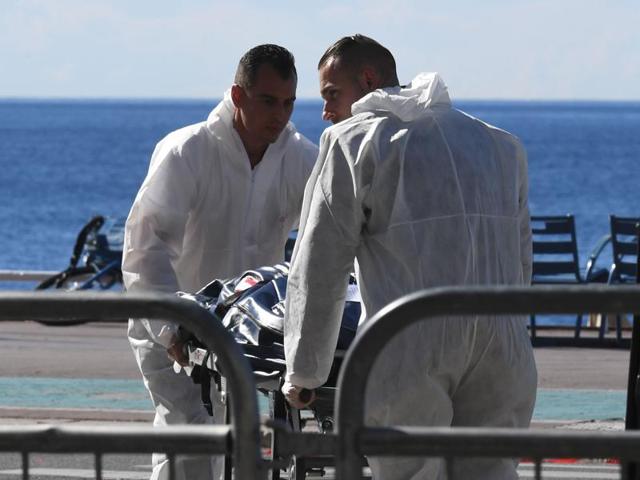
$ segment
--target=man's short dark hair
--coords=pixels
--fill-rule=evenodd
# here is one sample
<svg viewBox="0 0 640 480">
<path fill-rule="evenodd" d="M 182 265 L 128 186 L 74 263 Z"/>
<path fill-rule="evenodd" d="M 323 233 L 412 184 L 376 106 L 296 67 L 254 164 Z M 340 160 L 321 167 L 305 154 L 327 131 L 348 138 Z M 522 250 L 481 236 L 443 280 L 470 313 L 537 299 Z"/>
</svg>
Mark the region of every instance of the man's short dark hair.
<svg viewBox="0 0 640 480">
<path fill-rule="evenodd" d="M 355 71 L 365 66 L 370 66 L 376 69 L 386 87 L 395 86 L 399 84 L 397 76 L 395 59 L 389 50 L 374 40 L 361 34 L 347 36 L 342 38 L 329 47 L 322 56 L 318 64 L 318 71 L 332 59 L 340 60 L 341 64 Z"/>
<path fill-rule="evenodd" d="M 294 57 L 286 48 L 273 44 L 263 44 L 255 47 L 251 49 L 240 59 L 236 73 L 234 83 L 244 88 L 251 88 L 255 83 L 256 77 L 260 66 L 267 64 L 274 68 L 283 80 L 288 80 L 293 76 L 297 78 L 297 74 Z"/>
</svg>

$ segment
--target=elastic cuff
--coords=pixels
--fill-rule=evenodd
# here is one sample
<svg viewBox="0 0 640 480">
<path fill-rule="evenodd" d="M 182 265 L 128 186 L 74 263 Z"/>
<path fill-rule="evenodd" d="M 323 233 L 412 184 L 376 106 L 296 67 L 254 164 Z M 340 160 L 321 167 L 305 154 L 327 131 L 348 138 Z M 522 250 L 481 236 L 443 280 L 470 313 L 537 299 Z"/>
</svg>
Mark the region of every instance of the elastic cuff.
<svg viewBox="0 0 640 480">
<path fill-rule="evenodd" d="M 318 379 L 313 377 L 305 377 L 295 374 L 291 374 L 287 373 L 285 377 L 285 381 L 293 385 L 304 388 L 310 389 L 314 389 L 319 387 L 323 385 L 326 381 L 318 381 Z"/>
</svg>

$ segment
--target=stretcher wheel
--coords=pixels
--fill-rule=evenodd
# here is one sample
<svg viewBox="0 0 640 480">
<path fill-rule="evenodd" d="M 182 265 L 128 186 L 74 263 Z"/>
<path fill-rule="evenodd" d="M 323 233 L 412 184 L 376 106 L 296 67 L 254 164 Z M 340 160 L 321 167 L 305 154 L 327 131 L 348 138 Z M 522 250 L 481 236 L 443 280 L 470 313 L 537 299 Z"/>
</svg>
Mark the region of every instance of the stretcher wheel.
<svg viewBox="0 0 640 480">
<path fill-rule="evenodd" d="M 293 456 L 290 463 L 289 470 L 289 480 L 306 480 L 306 461 L 302 458 L 297 457 Z"/>
</svg>

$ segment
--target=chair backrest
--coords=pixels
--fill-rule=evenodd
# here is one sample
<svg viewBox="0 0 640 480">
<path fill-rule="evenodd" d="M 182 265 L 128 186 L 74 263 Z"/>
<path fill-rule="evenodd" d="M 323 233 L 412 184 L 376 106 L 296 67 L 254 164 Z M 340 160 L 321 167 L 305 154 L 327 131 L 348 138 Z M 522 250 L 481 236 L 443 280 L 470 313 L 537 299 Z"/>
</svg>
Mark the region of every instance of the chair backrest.
<svg viewBox="0 0 640 480">
<path fill-rule="evenodd" d="M 103 217 L 103 224 L 88 233 L 85 243 L 85 251 L 86 255 L 84 258 L 85 263 L 93 263 L 99 268 L 103 268 L 114 261 L 120 264 L 122 261 L 122 256 L 124 240 L 124 233 L 126 217 Z"/>
<path fill-rule="evenodd" d="M 563 216 L 531 216 L 531 222 L 533 241 L 533 283 L 561 282 L 572 283 L 577 283 L 581 282 L 575 226 L 575 221 L 573 215 Z"/>
<path fill-rule="evenodd" d="M 613 215 L 610 216 L 611 240 L 613 251 L 613 260 L 617 279 L 621 281 L 634 282 L 636 276 L 638 256 L 638 244 L 639 240 L 636 225 L 640 223 L 640 217 L 618 217 Z"/>
</svg>

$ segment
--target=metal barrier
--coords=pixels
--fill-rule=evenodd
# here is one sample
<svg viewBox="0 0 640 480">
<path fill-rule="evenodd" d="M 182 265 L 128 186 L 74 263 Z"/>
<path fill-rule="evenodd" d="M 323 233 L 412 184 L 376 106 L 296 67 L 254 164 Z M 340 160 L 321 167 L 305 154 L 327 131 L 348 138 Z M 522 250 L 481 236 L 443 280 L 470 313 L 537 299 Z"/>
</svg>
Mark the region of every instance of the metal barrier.
<svg viewBox="0 0 640 480">
<path fill-rule="evenodd" d="M 21 270 L 0 270 L 0 281 L 22 282 L 26 282 L 41 281 L 46 279 L 60 272 L 56 271 L 43 271 Z"/>
<path fill-rule="evenodd" d="M 597 311 L 605 313 L 640 313 L 640 286 L 608 286 L 604 286 L 466 287 L 428 290 L 403 297 L 384 308 L 369 321 L 365 323 L 348 352 L 338 380 L 336 406 L 337 443 L 335 447 L 336 459 L 336 479 L 362 479 L 362 455 L 467 457 L 471 456 L 502 457 L 531 456 L 537 458 L 564 456 L 584 458 L 613 456 L 627 460 L 640 459 L 640 437 L 637 433 L 585 435 L 575 435 L 507 429 L 468 429 L 400 428 L 396 427 L 374 428 L 365 427 L 364 397 L 368 376 L 379 353 L 393 336 L 413 323 L 442 315 L 564 314 L 582 311 Z"/>
<path fill-rule="evenodd" d="M 101 479 L 101 456 L 105 453 L 142 453 L 158 451 L 167 453 L 170 459 L 179 453 L 223 454 L 231 452 L 236 479 L 260 479 L 264 473 L 260 447 L 260 427 L 255 385 L 251 368 L 232 336 L 208 312 L 197 305 L 171 295 L 100 293 L 57 293 L 31 292 L 27 293 L 0 293 L 0 321 L 32 320 L 45 321 L 49 324 L 64 325 L 91 322 L 123 321 L 127 318 L 144 318 L 167 319 L 184 326 L 216 353 L 218 361 L 227 378 L 230 392 L 231 426 L 217 426 L 194 428 L 181 427 L 151 428 L 112 428 L 106 429 L 71 427 L 13 427 L 0 429 L 0 452 L 21 452 L 23 456 L 23 468 L 28 466 L 28 452 L 34 450 L 42 453 L 65 452 L 73 453 L 90 452 L 96 454 L 96 476 Z"/>
<path fill-rule="evenodd" d="M 462 288 L 438 289 L 414 294 L 394 302 L 365 324 L 348 353 L 339 379 L 336 403 L 337 433 L 326 435 L 278 431 L 281 454 L 305 455 L 310 453 L 336 456 L 336 475 L 340 480 L 362 478 L 361 455 L 432 456 L 448 459 L 459 457 L 528 457 L 536 460 L 536 478 L 540 478 L 540 459 L 547 457 L 605 458 L 614 457 L 627 461 L 640 459 L 640 432 L 590 434 L 506 429 L 394 427 L 372 428 L 364 426 L 364 398 L 368 374 L 379 352 L 392 336 L 414 322 L 442 315 L 523 314 L 530 313 L 572 313 L 585 308 L 606 313 L 640 312 L 640 286 L 616 286 L 544 287 L 521 288 Z M 130 317 L 165 318 L 182 324 L 218 354 L 218 360 L 229 381 L 232 425 L 199 428 L 177 427 L 158 429 L 149 428 L 13 427 L 0 428 L 0 452 L 22 452 L 24 478 L 28 478 L 29 452 L 56 453 L 94 453 L 96 460 L 96 478 L 102 478 L 102 454 L 165 451 L 171 459 L 182 453 L 223 454 L 232 450 L 236 479 L 262 479 L 264 463 L 260 455 L 258 411 L 252 372 L 239 347 L 219 322 L 211 321 L 211 316 L 197 305 L 172 296 L 40 292 L 35 293 L 0 294 L 0 321 L 19 320 L 41 320 L 60 325 L 90 321 L 112 321 Z"/>
</svg>

